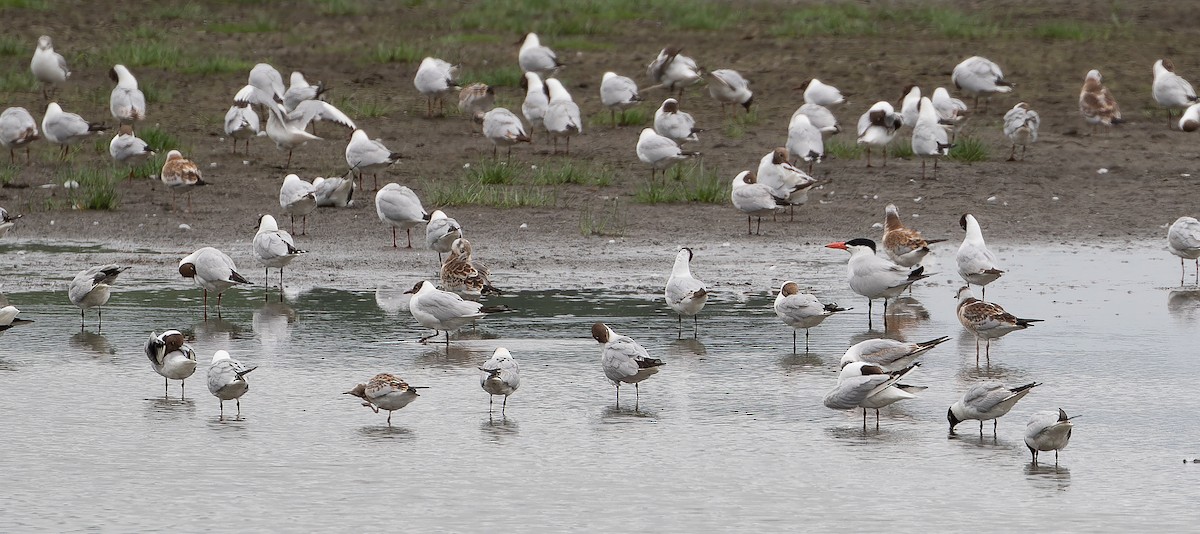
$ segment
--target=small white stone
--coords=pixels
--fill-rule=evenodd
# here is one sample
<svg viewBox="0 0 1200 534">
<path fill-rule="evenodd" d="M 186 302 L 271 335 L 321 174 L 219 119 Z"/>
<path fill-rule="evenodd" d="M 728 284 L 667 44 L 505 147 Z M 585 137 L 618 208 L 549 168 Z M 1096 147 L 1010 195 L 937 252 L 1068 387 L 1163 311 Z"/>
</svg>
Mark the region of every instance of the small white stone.
<svg viewBox="0 0 1200 534">
<path fill-rule="evenodd" d="M 777 268 L 777 266 L 776 265 L 772 265 L 767 269 L 770 271 L 776 270 Z"/>
<path fill-rule="evenodd" d="M 1188 178 L 1186 177 L 1191 177 L 1191 174 L 1187 173 L 1184 173 L 1179 176 L 1183 177 Z"/>
<path fill-rule="evenodd" d="M 872 225 L 872 229 L 881 229 L 883 228 L 883 224 L 877 222 Z"/>
<path fill-rule="evenodd" d="M 990 204 L 994 204 L 998 202 L 998 197 L 994 195 L 989 197 L 984 201 Z"/>
<path fill-rule="evenodd" d="M 77 181 L 73 180 L 69 180 L 63 184 L 63 187 L 67 189 L 75 189 L 79 188 L 79 184 Z"/>
<path fill-rule="evenodd" d="M 243 165 L 248 165 L 251 163 L 247 160 L 244 160 L 242 161 Z"/>
<path fill-rule="evenodd" d="M 1060 200 L 1060 197 L 1056 196 L 1052 196 L 1051 199 L 1052 201 L 1056 201 Z"/>
<path fill-rule="evenodd" d="M 537 165 L 531 165 L 531 168 L 532 170 L 536 170 L 538 168 Z"/>
<path fill-rule="evenodd" d="M 1097 170 L 1098 175 L 1099 174 L 1106 174 L 1110 171 L 1106 168 L 1101 168 Z"/>
<path fill-rule="evenodd" d="M 527 223 L 523 223 L 518 227 L 521 229 L 526 229 L 528 228 L 528 224 Z"/>
<path fill-rule="evenodd" d="M 606 243 L 611 244 L 615 244 L 615 240 L 613 239 L 611 239 Z"/>
<path fill-rule="evenodd" d="M 55 221 L 53 220 L 51 220 L 49 224 L 51 225 L 55 225 Z"/>
<path fill-rule="evenodd" d="M 215 168 L 218 166 L 216 162 L 211 162 L 209 166 L 211 167 L 209 168 Z"/>
<path fill-rule="evenodd" d="M 51 189 L 57 187 L 57 184 L 50 183 L 39 186 L 39 188 L 46 189 Z"/>
<path fill-rule="evenodd" d="M 178 227 L 179 229 L 184 230 L 191 230 L 191 228 L 188 224 L 184 223 L 181 223 Z"/>
<path fill-rule="evenodd" d="M 914 213 L 910 215 L 912 216 L 910 217 L 914 218 L 918 218 L 921 216 L 919 215 L 920 214 Z"/>
<path fill-rule="evenodd" d="M 731 243 L 729 242 L 724 242 L 719 246 L 723 247 L 727 247 L 731 246 Z"/>
<path fill-rule="evenodd" d="M 913 199 L 913 202 L 918 203 L 922 201 L 923 199 L 923 197 L 917 197 Z"/>
<path fill-rule="evenodd" d="M 471 163 L 466 163 L 463 165 L 463 169 L 469 169 L 471 165 L 469 164 Z"/>
<path fill-rule="evenodd" d="M 878 200 L 879 198 L 879 196 L 877 195 L 875 195 L 871 198 L 874 200 Z"/>
<path fill-rule="evenodd" d="M 94 226 L 98 226 L 99 224 L 99 222 L 97 221 L 93 221 L 92 225 Z"/>
</svg>

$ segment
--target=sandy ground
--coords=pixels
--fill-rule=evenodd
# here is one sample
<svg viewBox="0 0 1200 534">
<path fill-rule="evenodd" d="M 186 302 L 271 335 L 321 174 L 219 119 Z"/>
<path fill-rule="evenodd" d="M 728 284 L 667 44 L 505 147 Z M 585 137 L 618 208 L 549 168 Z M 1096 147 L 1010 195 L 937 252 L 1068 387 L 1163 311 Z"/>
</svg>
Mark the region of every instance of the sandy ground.
<svg viewBox="0 0 1200 534">
<path fill-rule="evenodd" d="M 828 160 L 813 173 L 828 181 L 790 221 L 763 222 L 763 236 L 746 236 L 746 219 L 729 204 L 638 204 L 632 196 L 649 174 L 633 153 L 639 127 L 588 126 L 568 156 L 549 154 L 544 141 L 515 150 L 513 165 L 545 165 L 569 159 L 614 168 L 616 182 L 606 187 L 554 186 L 555 205 L 541 208 L 445 207 L 465 228 L 478 257 L 534 287 L 556 287 L 545 276 L 584 271 L 606 273 L 569 282 L 578 287 L 664 277 L 677 246 L 716 250 L 732 270 L 754 272 L 745 259 L 843 261 L 818 246 L 830 241 L 879 236 L 884 205 L 895 202 L 908 223 L 933 238 L 961 239 L 958 216 L 971 211 L 982 221 L 986 237 L 997 242 L 1162 241 L 1166 225 L 1180 215 L 1197 215 L 1199 137 L 1167 129 L 1166 118 L 1149 97 L 1152 62 L 1169 55 L 1182 75 L 1200 79 L 1200 54 L 1173 45 L 1196 31 L 1181 26 L 1179 8 L 1163 3 L 1124 7 L 1121 15 L 1134 36 L 1096 42 L 889 36 L 788 39 L 771 37 L 765 22 L 737 27 L 733 36 L 684 31 L 666 36 L 650 22 L 587 38 L 607 46 L 601 50 L 559 50 L 570 66 L 560 74 L 588 118 L 604 114 L 596 94 L 601 73 L 612 69 L 645 83 L 644 68 L 663 44 L 678 43 L 708 68 L 735 68 L 751 79 L 759 120 L 740 137 L 727 136 L 719 106 L 700 87 L 688 91 L 683 104 L 707 130 L 696 148 L 704 153 L 704 167 L 727 180 L 785 141 L 787 121 L 802 97 L 793 87 L 814 75 L 854 95 L 835 112 L 845 128 L 835 139 L 853 144 L 856 118 L 876 99 L 898 102 L 903 85 L 948 86 L 953 64 L 974 53 L 995 59 L 1018 88 L 972 116 L 962 131 L 989 143 L 989 161 L 970 164 L 942 162 L 936 179 L 921 180 L 918 160 L 891 160 L 886 168 L 865 168 L 865 159 Z M 100 259 L 154 265 L 149 278 L 169 278 L 178 257 L 207 244 L 226 249 L 247 272 L 257 269 L 249 248 L 259 213 L 282 215 L 276 199 L 286 156 L 263 137 L 252 143 L 250 155 L 232 155 L 220 132 L 221 117 L 246 74 L 190 76 L 153 68 L 131 69 L 143 82 L 170 89 L 169 102 L 151 103 L 148 122 L 175 135 L 214 185 L 195 191 L 191 213 L 180 212 L 158 181 L 143 178 L 119 184 L 120 207 L 113 211 L 70 210 L 61 189 L 38 187 L 56 181 L 69 166 L 108 166 L 108 156 L 89 144 L 68 163 L 57 163 L 55 146 L 36 144 L 33 164 L 20 166 L 14 182 L 0 189 L 0 205 L 25 215 L 0 248 L 5 275 L 6 292 L 46 286 L 36 273 L 60 279 Z M 424 102 L 410 85 L 416 63 L 366 63 L 360 58 L 380 40 L 425 42 L 444 31 L 435 24 L 391 25 L 396 16 L 425 21 L 442 7 L 372 7 L 362 14 L 307 21 L 291 32 L 225 35 L 195 28 L 186 20 L 153 20 L 137 14 L 98 12 L 87 3 L 62 3 L 76 8 L 51 16 L 27 9 L 5 13 L 33 49 L 38 34 L 49 33 L 69 62 L 78 63 L 111 33 L 136 25 L 158 24 L 195 38 L 188 46 L 203 46 L 252 61 L 269 60 L 285 74 L 299 68 L 333 88 L 331 95 L 386 103 L 393 110 L 385 116 L 358 120 L 359 126 L 407 157 L 379 178 L 423 190 L 440 181 L 461 179 L 464 166 L 491 158 L 491 145 L 462 117 L 423 118 Z M 370 288 L 394 273 L 398 283 L 435 272 L 434 253 L 391 248 L 390 231 L 376 219 L 369 182 L 350 209 L 321 209 L 308 220 L 308 234 L 296 239 L 311 254 L 289 271 L 300 283 Z M 1077 96 L 1085 72 L 1098 67 L 1125 111 L 1127 125 L 1093 134 L 1078 115 Z M 107 110 L 107 66 L 78 67 L 59 99 L 67 109 L 93 120 L 111 120 Z M 323 124 L 318 133 L 327 138 L 297 151 L 290 170 L 304 178 L 344 174 L 345 132 Z M 1009 147 L 1001 132 L 1002 114 L 1021 100 L 1042 114 L 1041 138 L 1023 162 L 1004 162 Z M 439 46 L 440 53 L 468 70 L 515 62 L 516 48 L 504 33 L 504 44 Z M 1044 8 L 1033 2 L 1005 2 L 1008 25 L 1069 16 L 1095 24 L 1106 23 L 1109 13 L 1080 12 L 1073 3 Z M 33 244 L 61 240 L 115 249 L 112 256 L 21 254 Z M 43 103 L 39 92 L 3 94 L 4 104 L 29 107 L 40 120 Z M 223 5 L 213 7 L 206 23 L 250 16 Z M 604 218 L 610 235 L 583 235 L 581 220 Z M 1 58 L 3 68 L 28 71 L 28 53 Z M 520 89 L 500 87 L 500 103 L 519 108 Z M 257 11 L 291 24 L 297 15 L 260 6 Z M 651 111 L 666 95 L 649 93 L 644 107 Z"/>
</svg>

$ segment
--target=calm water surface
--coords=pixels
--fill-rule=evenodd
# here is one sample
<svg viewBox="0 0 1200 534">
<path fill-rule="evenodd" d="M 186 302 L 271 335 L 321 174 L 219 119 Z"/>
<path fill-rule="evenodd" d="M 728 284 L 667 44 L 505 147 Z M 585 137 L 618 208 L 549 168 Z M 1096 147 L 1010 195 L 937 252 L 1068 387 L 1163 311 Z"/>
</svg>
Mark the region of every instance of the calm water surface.
<svg viewBox="0 0 1200 534">
<path fill-rule="evenodd" d="M 676 322 L 660 302 L 660 265 L 632 275 L 630 291 L 518 292 L 499 300 L 520 311 L 486 319 L 447 347 L 414 343 L 425 333 L 406 312 L 405 279 L 360 291 L 312 288 L 264 303 L 260 289 L 229 292 L 222 319 L 201 320 L 198 293 L 176 279 L 117 288 L 98 333 L 93 313 L 84 332 L 63 291 L 10 293 L 8 298 L 35 322 L 0 334 L 0 530 L 209 530 L 230 524 L 241 530 L 333 530 L 401 528 L 425 531 L 551 530 L 650 531 L 845 529 L 964 530 L 987 524 L 1007 530 L 1129 530 L 1151 523 L 1165 529 L 1193 528 L 1200 467 L 1181 462 L 1200 455 L 1196 385 L 1200 292 L 1165 288 L 1178 278 L 1178 263 L 1158 248 L 1098 247 L 1069 248 L 1002 247 L 1009 271 L 987 294 L 1017 315 L 1047 321 L 993 343 L 992 366 L 975 367 L 974 342 L 954 318 L 956 280 L 950 256 L 936 259 L 938 274 L 898 306 L 888 335 L 916 342 L 948 334 L 953 339 L 931 352 L 911 382 L 931 386 L 920 398 L 883 410 L 881 429 L 862 430 L 860 414 L 823 408 L 821 398 L 836 380 L 837 363 L 848 344 L 885 333 L 866 329 L 865 303 L 844 284 L 844 254 L 773 268 L 778 281 L 794 278 L 855 309 L 813 330 L 811 353 L 791 354 L 791 333 L 772 314 L 770 287 L 750 287 L 693 266 L 716 290 L 700 321 L 698 339 L 677 340 Z M 668 365 L 648 381 L 637 412 L 629 388 L 618 410 L 588 329 L 598 319 L 640 342 Z M 1045 382 L 1000 421 L 998 439 L 969 422 L 947 436 L 946 408 L 981 376 L 1014 383 Z M 181 401 L 174 382 L 168 399 L 141 351 L 148 332 L 171 328 L 191 333 L 202 363 Z M 1082 415 L 1060 463 L 1032 467 L 1021 437 L 1030 412 L 1059 408 Z M 218 421 L 218 404 L 204 386 L 206 363 L 219 348 L 255 366 L 239 421 Z M 341 392 L 379 372 L 396 372 L 412 384 L 428 386 L 421 398 L 393 416 L 394 427 Z M 522 383 L 505 417 L 490 414 L 476 369 L 498 345 L 509 348 L 522 366 Z"/>
</svg>

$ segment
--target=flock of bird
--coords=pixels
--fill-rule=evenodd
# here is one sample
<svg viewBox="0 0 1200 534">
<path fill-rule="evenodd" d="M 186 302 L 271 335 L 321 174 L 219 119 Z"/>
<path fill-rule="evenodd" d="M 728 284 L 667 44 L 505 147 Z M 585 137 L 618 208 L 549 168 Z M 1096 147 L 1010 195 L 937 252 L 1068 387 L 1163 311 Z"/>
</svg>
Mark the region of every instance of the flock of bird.
<svg viewBox="0 0 1200 534">
<path fill-rule="evenodd" d="M 319 206 L 348 207 L 367 173 L 374 178 L 376 215 L 392 229 L 393 247 L 398 246 L 398 230 L 404 230 L 411 249 L 413 228 L 426 224 L 425 246 L 439 254 L 441 288 L 426 280 L 412 287 L 409 311 L 419 324 L 450 340 L 449 333 L 507 308 L 478 303 L 482 296 L 498 294 L 487 268 L 475 260 L 461 225 L 442 211 L 427 212 L 414 190 L 393 182 L 379 188 L 377 175 L 403 157 L 357 127 L 350 117 L 322 99 L 327 88 L 294 71 L 286 88 L 280 72 L 265 63 L 251 69 L 246 85 L 236 92 L 223 125 L 236 153 L 239 144 L 264 135 L 288 153 L 286 169 L 296 149 L 316 139 L 316 123 L 327 121 L 351 131 L 345 152 L 347 167 L 357 178 L 317 177 L 312 182 L 287 174 L 279 192 L 279 206 L 306 234 L 306 217 Z M 460 111 L 480 124 L 482 133 L 497 150 L 532 141 L 534 133 L 547 135 L 557 153 L 560 138 L 568 155 L 571 138 L 584 133 L 580 109 L 555 73 L 565 65 L 531 32 L 517 53 L 525 95 L 519 114 L 495 106 L 495 89 L 482 84 L 458 85 L 455 65 L 438 58 L 423 59 L 412 84 L 427 100 L 426 115 L 444 114 L 445 99 L 458 90 Z M 724 112 L 750 111 L 755 99 L 748 80 L 733 69 L 705 70 L 675 47 L 664 47 L 646 68 L 654 86 L 640 89 L 631 78 L 605 71 L 600 82 L 600 100 L 615 127 L 618 113 L 643 103 L 642 93 L 654 89 L 668 91 L 650 126 L 640 131 L 633 151 L 650 168 L 652 181 L 676 164 L 701 154 L 683 147 L 698 142 L 703 131 L 681 106 L 686 88 L 703 82 Z M 814 78 L 801 84 L 804 102 L 789 121 L 785 143 L 762 156 L 756 170 L 737 173 L 730 192 L 733 206 L 747 215 L 748 234 L 754 221 L 805 204 L 810 190 L 822 182 L 809 173 L 825 156 L 825 139 L 842 129 L 831 108 L 847 103 L 840 89 Z M 898 107 L 883 99 L 871 105 L 857 120 L 857 143 L 865 147 L 869 168 L 872 148 L 880 150 L 886 167 L 888 146 L 904 127 L 911 129 L 911 149 L 922 160 L 922 176 L 954 147 L 954 135 L 971 108 L 940 86 L 924 97 L 920 87 L 908 86 Z M 825 396 L 824 405 L 836 410 L 862 408 L 864 428 L 868 410 L 880 408 L 913 397 L 925 388 L 901 383 L 921 365 L 917 358 L 949 338 L 943 337 L 920 344 L 873 338 L 847 349 L 836 385 Z M 868 322 L 872 325 L 873 301 L 883 299 L 885 327 L 888 301 L 930 275 L 921 264 L 934 242 L 902 224 L 895 205 L 886 208 L 882 256 L 875 241 L 858 238 L 825 246 L 848 251 L 849 288 L 868 299 Z M 43 137 L 67 155 L 70 147 L 109 128 L 65 111 L 51 96 L 72 75 L 63 56 L 55 52 L 50 36 L 41 36 L 30 66 L 48 102 L 40 127 L 26 108 L 12 107 L 0 114 L 0 143 L 14 153 Z M 1038 322 L 1014 316 L 995 303 L 973 297 L 970 284 L 983 289 L 1003 275 L 975 217 L 965 213 L 959 223 L 966 233 L 956 256 L 959 273 L 967 285 L 958 291 L 958 319 L 976 337 L 978 366 L 980 340 L 990 363 L 990 341 Z M 115 64 L 110 110 L 119 127 L 109 147 L 113 160 L 134 166 L 154 154 L 154 149 L 136 136 L 135 125 L 147 117 L 146 102 L 131 71 Z M 618 406 L 621 383 L 638 386 L 664 366 L 634 340 L 596 322 L 591 335 L 602 347 L 602 372 L 616 387 Z M 962 420 L 996 421 L 1037 386 L 1036 382 L 1015 387 L 988 380 L 971 386 L 947 412 L 951 433 Z M 203 290 L 205 318 L 208 293 L 216 293 L 218 314 L 223 292 L 250 283 L 225 252 L 206 246 L 179 260 L 178 272 Z M 1184 109 L 1177 126 L 1185 132 L 1200 129 L 1200 99 L 1167 59 L 1154 63 L 1153 99 L 1166 109 Z M 806 347 L 811 329 L 845 308 L 822 302 L 789 280 L 781 285 L 773 306 L 778 317 L 794 331 L 805 329 Z M 178 330 L 152 333 L 144 348 L 154 370 L 167 380 L 184 382 L 197 368 L 197 355 Z M 663 294 L 669 307 L 682 318 L 698 316 L 710 295 L 707 286 L 691 275 L 692 249 L 679 250 Z M 956 66 L 950 79 L 956 90 L 986 106 L 991 96 L 1014 91 L 996 63 L 975 55 Z M 278 268 L 282 289 L 284 268 L 305 253 L 271 215 L 262 215 L 252 248 L 266 274 Z M 420 388 L 384 372 L 346 392 L 376 412 L 399 410 L 416 399 Z M 106 265 L 82 270 L 70 283 L 69 299 L 84 312 L 107 304 L 110 286 L 127 267 Z M 1079 100 L 1080 114 L 1094 128 L 1122 123 L 1120 108 L 1095 69 L 1086 74 Z M 237 401 L 250 389 L 245 377 L 254 369 L 217 350 L 208 369 L 208 390 L 221 401 Z M 1062 449 L 1071 435 L 1071 420 L 1062 410 L 1033 414 L 1024 437 L 1036 463 L 1038 452 Z M 518 364 L 506 348 L 500 348 L 480 367 L 480 385 L 490 396 L 514 394 L 520 383 Z M 1010 161 L 1037 141 L 1040 116 L 1022 101 L 1005 113 L 1003 131 L 1011 141 Z M 189 194 L 206 183 L 197 164 L 175 149 L 168 154 L 158 179 L 174 194 Z M 1200 221 L 1184 216 L 1169 228 L 1168 249 L 1182 260 L 1194 259 L 1200 284 Z M 19 323 L 15 306 L 0 307 L 0 330 Z M 16 220 L 0 208 L 0 237 Z"/>
</svg>

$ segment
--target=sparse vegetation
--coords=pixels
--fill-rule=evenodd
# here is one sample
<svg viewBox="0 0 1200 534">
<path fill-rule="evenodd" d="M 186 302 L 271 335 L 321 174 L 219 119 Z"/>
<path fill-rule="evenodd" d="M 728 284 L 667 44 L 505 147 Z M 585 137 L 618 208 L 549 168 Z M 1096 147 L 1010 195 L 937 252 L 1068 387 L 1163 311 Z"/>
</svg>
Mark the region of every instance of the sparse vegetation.
<svg viewBox="0 0 1200 534">
<path fill-rule="evenodd" d="M 117 177 L 112 169 L 88 167 L 79 168 L 67 167 L 59 174 L 59 183 L 68 191 L 67 195 L 76 209 L 100 210 L 113 210 L 118 207 L 120 199 L 116 189 Z"/>
<path fill-rule="evenodd" d="M 981 140 L 972 136 L 962 135 L 958 135 L 953 142 L 954 146 L 950 151 L 948 158 L 954 161 L 971 163 L 985 161 L 988 159 L 988 149 L 986 144 Z"/>
<path fill-rule="evenodd" d="M 655 111 L 646 109 L 643 107 L 634 107 L 616 113 L 616 121 L 615 126 L 623 127 L 632 126 L 637 127 L 648 126 L 652 123 Z M 589 123 L 594 126 L 610 127 L 614 127 L 613 116 L 609 111 L 606 109 L 595 114 L 589 119 Z"/>
<path fill-rule="evenodd" d="M 554 185 L 575 184 L 591 186 L 609 186 L 613 182 L 615 174 L 610 167 L 603 165 L 581 163 L 569 161 L 559 164 L 551 164 L 534 169 L 533 183 L 537 185 Z"/>
<path fill-rule="evenodd" d="M 474 82 L 483 83 L 492 87 L 519 87 L 520 81 L 524 76 L 520 68 L 516 66 L 502 66 L 488 70 L 463 72 L 459 76 L 460 84 L 464 86 Z"/>
<path fill-rule="evenodd" d="M 427 191 L 428 205 L 445 206 L 455 206 L 474 205 L 504 208 L 535 207 L 555 206 L 556 196 L 554 192 L 543 187 L 519 186 L 498 187 L 464 181 L 439 181 Z"/>
<path fill-rule="evenodd" d="M 176 68 L 184 73 L 203 76 L 207 75 L 241 73 L 247 72 L 254 66 L 252 62 L 220 55 L 201 55 L 196 57 L 185 58 Z"/>
<path fill-rule="evenodd" d="M 359 0 L 312 0 L 317 7 L 317 11 L 322 15 L 331 16 L 347 16 L 360 14 L 363 10 L 363 6 Z M 410 0 L 409 4 L 410 6 L 414 3 Z"/>
<path fill-rule="evenodd" d="M 734 5 L 706 0 L 664 0 L 648 3 L 632 0 L 612 0 L 601 2 L 590 0 L 485 0 L 469 10 L 464 10 L 453 22 L 455 26 L 467 30 L 478 30 L 517 35 L 532 31 L 540 35 L 559 36 L 599 35 L 611 32 L 615 23 L 643 20 L 661 20 L 667 28 L 675 30 L 720 30 L 737 23 L 745 16 Z"/>
<path fill-rule="evenodd" d="M 16 56 L 27 52 L 33 47 L 29 44 L 21 41 L 10 35 L 0 36 L 0 56 Z"/>
<path fill-rule="evenodd" d="M 0 74 L 0 93 L 27 93 L 40 92 L 40 85 L 27 69 L 18 71 L 10 70 L 3 70 Z"/>
<path fill-rule="evenodd" d="M 20 172 L 20 167 L 12 164 L 0 165 L 0 187 L 12 183 Z"/>
<path fill-rule="evenodd" d="M 620 198 L 615 197 L 608 199 L 603 199 L 603 207 L 595 208 L 590 205 L 585 206 L 581 211 L 579 224 L 580 232 L 583 236 L 624 236 L 624 218 L 620 206 Z"/>
<path fill-rule="evenodd" d="M 651 204 L 689 202 L 712 203 L 725 203 L 729 197 L 728 184 L 714 173 L 704 170 L 702 161 L 687 165 L 678 165 L 668 170 L 668 179 L 643 183 L 635 192 L 635 200 L 640 203 Z"/>
<path fill-rule="evenodd" d="M 518 173 L 514 167 L 502 162 L 485 161 L 480 163 L 472 165 L 467 169 L 467 178 L 482 185 L 508 185 L 513 184 L 516 180 Z"/>
<path fill-rule="evenodd" d="M 0 9 L 26 9 L 42 11 L 43 10 L 48 10 L 50 6 L 47 0 L 0 0 Z"/>
<path fill-rule="evenodd" d="M 270 17 L 263 13 L 258 13 L 253 18 L 245 17 L 240 17 L 234 21 L 210 24 L 209 30 L 219 33 L 235 34 L 242 33 L 269 33 L 278 31 L 280 27 L 278 22 L 274 18 Z"/>
<path fill-rule="evenodd" d="M 377 96 L 361 96 L 357 93 L 339 98 L 333 103 L 336 107 L 352 117 L 359 119 L 385 117 L 395 112 L 396 108 L 385 97 Z"/>
<path fill-rule="evenodd" d="M 842 138 L 831 137 L 825 140 L 825 153 L 827 158 L 846 160 L 860 159 L 864 153 L 862 146 L 854 142 L 847 141 Z"/>
<path fill-rule="evenodd" d="M 911 146 L 911 140 L 906 137 L 898 137 L 886 148 L 888 148 L 887 152 L 888 156 L 900 159 L 910 159 L 914 157 L 914 153 Z"/>
<path fill-rule="evenodd" d="M 370 60 L 376 63 L 418 63 L 430 54 L 406 41 L 394 44 L 379 43 L 370 54 Z"/>
<path fill-rule="evenodd" d="M 747 113 L 739 113 L 735 112 L 731 118 L 725 121 L 724 128 L 724 134 L 733 139 L 739 139 L 744 136 L 746 131 L 759 123 L 758 109 L 754 109 Z"/>
</svg>

